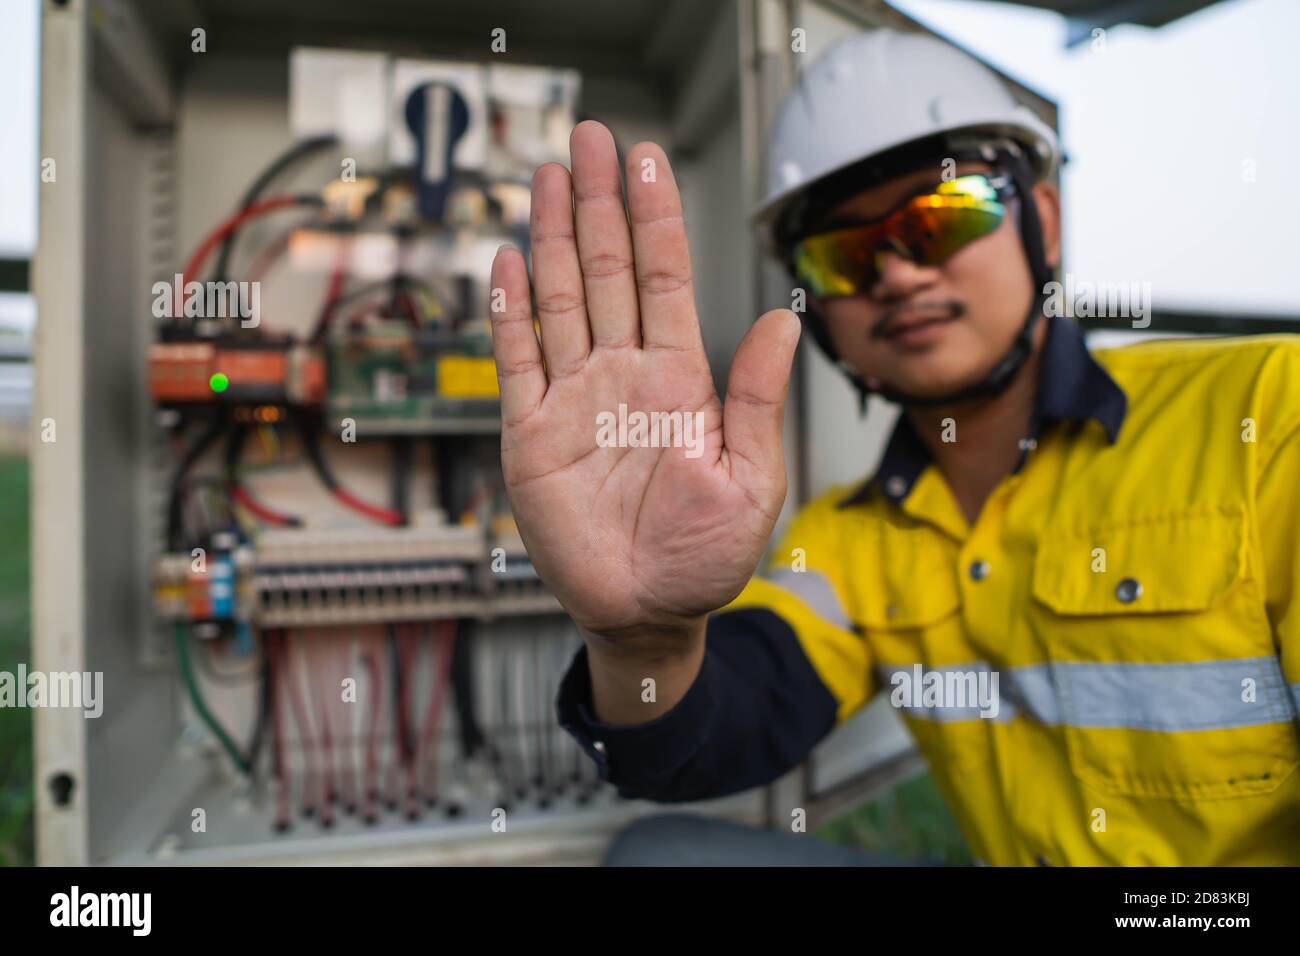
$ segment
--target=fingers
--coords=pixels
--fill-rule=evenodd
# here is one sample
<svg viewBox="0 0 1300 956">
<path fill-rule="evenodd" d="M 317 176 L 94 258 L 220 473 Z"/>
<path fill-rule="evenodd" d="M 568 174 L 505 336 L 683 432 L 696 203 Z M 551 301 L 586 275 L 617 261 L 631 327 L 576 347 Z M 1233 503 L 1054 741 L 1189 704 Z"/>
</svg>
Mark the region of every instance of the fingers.
<svg viewBox="0 0 1300 956">
<path fill-rule="evenodd" d="M 570 139 L 573 189 L 578 250 L 585 290 L 592 340 L 595 347 L 638 346 L 641 341 L 636 282 L 634 273 L 632 244 L 623 197 L 618 158 L 613 138 L 608 129 L 597 122 L 587 121 L 575 126 Z"/>
<path fill-rule="evenodd" d="M 542 355 L 534 328 L 526 263 L 519 250 L 503 245 L 494 258 L 491 273 L 493 307 L 491 311 L 493 350 L 501 395 L 503 421 L 508 424 L 518 421 L 532 412 L 541 402 L 547 390 L 547 377 L 542 365 Z M 502 309 L 495 308 L 499 298 Z"/>
<path fill-rule="evenodd" d="M 784 478 L 782 431 L 785 402 L 793 359 L 801 330 L 798 318 L 790 310 L 778 309 L 766 313 L 750 329 L 736 352 L 729 375 L 727 394 L 723 409 L 724 441 L 733 477 L 745 487 L 756 488 Z"/>
<path fill-rule="evenodd" d="M 632 149 L 627 158 L 628 202 L 644 348 L 703 349 L 695 309 L 690 260 L 679 192 L 665 153 L 654 143 L 641 143 Z"/>
<path fill-rule="evenodd" d="M 550 163 L 539 168 L 533 179 L 531 217 L 531 242 L 537 311 L 541 326 L 542 348 L 549 379 L 562 378 L 577 371 L 585 361 L 591 347 L 583 280 L 575 239 L 570 174 L 562 165 Z"/>
<path fill-rule="evenodd" d="M 580 369 L 594 346 L 634 346 L 694 351 L 704 356 L 695 306 L 690 261 L 679 192 L 665 154 L 655 143 L 640 143 L 628 156 L 627 212 L 623 207 L 614 141 L 608 130 L 599 123 L 585 122 L 575 127 L 570 141 L 573 175 L 556 163 L 540 167 L 533 181 L 531 232 L 535 295 L 548 381 L 571 375 Z"/>
</svg>

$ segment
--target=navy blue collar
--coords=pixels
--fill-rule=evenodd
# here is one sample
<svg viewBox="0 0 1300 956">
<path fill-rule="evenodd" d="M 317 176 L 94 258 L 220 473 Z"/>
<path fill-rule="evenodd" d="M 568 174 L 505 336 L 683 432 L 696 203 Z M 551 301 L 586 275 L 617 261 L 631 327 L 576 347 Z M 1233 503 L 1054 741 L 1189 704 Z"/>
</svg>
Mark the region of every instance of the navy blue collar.
<svg viewBox="0 0 1300 956">
<path fill-rule="evenodd" d="M 1109 374 L 1088 351 L 1081 331 L 1073 321 L 1059 316 L 1049 318 L 1034 409 L 1031 418 L 1030 433 L 1022 443 L 1022 451 L 1014 471 L 1021 469 L 1045 428 L 1053 422 L 1095 420 L 1103 426 L 1110 442 L 1115 443 L 1127 409 L 1127 396 Z M 931 460 L 929 451 L 916 432 L 905 412 L 899 418 L 876 473 L 839 505 L 845 507 L 865 501 L 874 487 L 895 504 L 905 499 Z"/>
</svg>

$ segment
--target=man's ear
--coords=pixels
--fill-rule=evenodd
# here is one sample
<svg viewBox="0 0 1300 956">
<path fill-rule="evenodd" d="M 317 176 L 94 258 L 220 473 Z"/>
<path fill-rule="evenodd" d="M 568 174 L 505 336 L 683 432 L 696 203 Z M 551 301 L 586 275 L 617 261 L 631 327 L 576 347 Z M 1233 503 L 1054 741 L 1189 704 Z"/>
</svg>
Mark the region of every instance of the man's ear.
<svg viewBox="0 0 1300 956">
<path fill-rule="evenodd" d="M 1059 265 L 1061 240 L 1060 203 L 1059 191 L 1053 183 L 1041 182 L 1034 186 L 1033 191 L 1040 222 L 1047 264 L 1054 269 Z"/>
</svg>

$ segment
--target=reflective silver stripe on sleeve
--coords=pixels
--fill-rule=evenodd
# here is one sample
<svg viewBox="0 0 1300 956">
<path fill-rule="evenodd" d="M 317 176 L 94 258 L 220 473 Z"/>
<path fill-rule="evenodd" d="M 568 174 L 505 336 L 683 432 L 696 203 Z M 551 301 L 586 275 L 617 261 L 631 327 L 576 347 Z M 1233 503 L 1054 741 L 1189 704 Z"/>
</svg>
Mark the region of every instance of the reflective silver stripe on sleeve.
<svg viewBox="0 0 1300 956">
<path fill-rule="evenodd" d="M 997 720 L 1002 723 L 1021 715 L 1046 725 L 1086 728 L 1119 728 L 1168 732 L 1222 729 L 1295 721 L 1300 710 L 1300 684 L 1288 684 L 1276 656 L 1212 661 L 1161 664 L 1059 662 L 999 670 Z M 946 722 L 981 719 L 978 706 L 915 706 L 901 708 L 908 717 Z M 914 674 L 916 665 L 878 667 L 883 691 L 888 697 L 897 673 Z M 988 662 L 923 669 L 946 675 L 952 673 L 977 675 L 990 669 Z"/>
<path fill-rule="evenodd" d="M 764 579 L 795 595 L 811 610 L 828 623 L 845 630 L 852 630 L 853 626 L 830 581 L 824 574 L 815 570 L 795 571 L 789 568 L 782 568 L 764 575 Z"/>
</svg>

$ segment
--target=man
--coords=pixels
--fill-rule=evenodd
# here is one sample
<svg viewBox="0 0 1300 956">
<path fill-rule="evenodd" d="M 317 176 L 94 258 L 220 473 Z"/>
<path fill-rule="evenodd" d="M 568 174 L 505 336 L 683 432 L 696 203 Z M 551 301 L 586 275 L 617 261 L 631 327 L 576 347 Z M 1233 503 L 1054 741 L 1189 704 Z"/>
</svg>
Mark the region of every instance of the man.
<svg viewBox="0 0 1300 956">
<path fill-rule="evenodd" d="M 1295 711 L 1300 677 L 1300 440 L 1300 343 L 1291 337 L 1149 343 L 1090 355 L 1073 323 L 1042 313 L 1060 242 L 1054 140 L 982 66 L 938 41 L 880 31 L 844 40 L 807 71 L 777 120 L 769 162 L 773 194 L 758 213 L 759 229 L 811 297 L 805 323 L 861 390 L 894 397 L 904 409 L 876 474 L 857 488 L 835 488 L 803 509 L 772 554 L 766 576 L 753 579 L 787 489 L 781 443 L 782 406 L 800 325 L 786 309 L 764 314 L 737 349 L 723 403 L 715 396 L 699 335 L 679 195 L 663 151 L 645 142 L 628 153 L 626 212 L 612 138 L 602 126 L 584 122 L 571 136 L 572 170 L 543 166 L 533 182 L 532 262 L 539 345 L 523 256 L 503 248 L 492 274 L 506 307 L 492 318 L 503 405 L 502 461 L 511 502 L 533 562 L 582 630 L 586 643 L 561 685 L 559 717 L 622 793 L 667 802 L 718 796 L 766 783 L 798 764 L 821 738 L 880 691 L 899 706 L 977 858 L 997 865 L 1300 863 L 1300 752 Z M 705 449 L 597 446 L 595 422 L 622 403 L 632 410 L 701 412 Z"/>
</svg>

